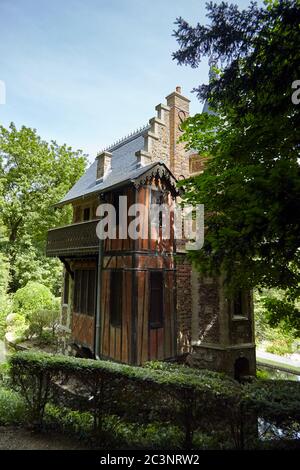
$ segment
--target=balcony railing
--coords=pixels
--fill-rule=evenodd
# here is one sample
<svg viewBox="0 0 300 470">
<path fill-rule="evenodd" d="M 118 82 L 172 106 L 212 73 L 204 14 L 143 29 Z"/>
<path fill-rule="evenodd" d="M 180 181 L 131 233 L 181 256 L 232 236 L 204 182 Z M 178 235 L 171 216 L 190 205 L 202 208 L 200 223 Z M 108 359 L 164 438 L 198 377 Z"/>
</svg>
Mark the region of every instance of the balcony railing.
<svg viewBox="0 0 300 470">
<path fill-rule="evenodd" d="M 99 240 L 96 233 L 96 228 L 98 220 L 83 222 L 49 230 L 47 239 L 46 252 L 47 256 L 69 256 L 81 254 L 94 254 L 98 252 L 99 244 Z"/>
</svg>

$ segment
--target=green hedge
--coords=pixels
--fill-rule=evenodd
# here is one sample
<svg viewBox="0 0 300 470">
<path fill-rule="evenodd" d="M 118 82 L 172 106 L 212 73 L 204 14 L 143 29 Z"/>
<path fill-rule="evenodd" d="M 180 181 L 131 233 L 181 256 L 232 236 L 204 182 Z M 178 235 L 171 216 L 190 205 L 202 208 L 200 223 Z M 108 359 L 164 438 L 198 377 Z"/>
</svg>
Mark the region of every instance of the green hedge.
<svg viewBox="0 0 300 470">
<path fill-rule="evenodd" d="M 100 360 L 81 359 L 44 353 L 21 352 L 13 355 L 10 359 L 10 367 L 12 382 L 25 399 L 31 422 L 39 426 L 43 424 L 45 408 L 48 403 L 62 403 L 61 395 L 57 396 L 60 383 L 73 381 L 73 387 L 84 389 L 86 400 L 86 411 L 93 416 L 93 431 L 98 437 L 105 434 L 105 425 L 109 416 L 115 416 L 128 423 L 147 426 L 159 422 L 177 429 L 184 437 L 183 447 L 190 448 L 193 444 L 193 438 L 197 432 L 212 436 L 218 435 L 227 447 L 243 448 L 257 442 L 257 417 L 272 427 L 279 425 L 285 430 L 280 434 L 290 439 L 297 439 L 300 419 L 300 385 L 296 382 L 289 382 L 261 380 L 245 385 L 241 385 L 224 374 L 191 368 L 183 365 L 159 362 L 149 363 L 142 367 L 138 367 Z M 78 399 L 78 410 L 81 410 Z"/>
<path fill-rule="evenodd" d="M 27 403 L 30 413 L 32 422 L 39 426 L 43 423 L 45 406 L 51 397 L 52 384 L 57 381 L 75 378 L 85 387 L 90 397 L 90 406 L 94 419 L 94 432 L 102 433 L 103 426 L 103 416 L 110 414 L 116 414 L 129 421 L 142 422 L 150 422 L 159 419 L 179 427 L 184 430 L 185 440 L 185 446 L 189 448 L 192 444 L 193 435 L 196 429 L 205 428 L 213 415 L 217 415 L 229 422 L 232 418 L 232 411 L 239 403 L 240 386 L 234 381 L 220 374 L 197 370 L 182 366 L 160 366 L 153 364 L 146 367 L 138 367 L 120 364 L 108 361 L 99 361 L 75 358 L 58 355 L 53 356 L 45 353 L 19 352 L 10 358 L 12 381 L 20 389 Z"/>
<path fill-rule="evenodd" d="M 281 380 L 260 380 L 248 385 L 244 386 L 242 392 L 242 404 L 248 411 L 257 416 L 260 428 L 260 433 L 263 440 L 268 441 L 276 439 L 283 441 L 298 441 L 300 446 L 300 383 L 295 381 Z"/>
<path fill-rule="evenodd" d="M 21 424 L 26 422 L 27 413 L 26 412 L 26 405 L 24 401 L 20 395 L 16 392 L 0 386 L 0 426 L 7 425 Z"/>
</svg>

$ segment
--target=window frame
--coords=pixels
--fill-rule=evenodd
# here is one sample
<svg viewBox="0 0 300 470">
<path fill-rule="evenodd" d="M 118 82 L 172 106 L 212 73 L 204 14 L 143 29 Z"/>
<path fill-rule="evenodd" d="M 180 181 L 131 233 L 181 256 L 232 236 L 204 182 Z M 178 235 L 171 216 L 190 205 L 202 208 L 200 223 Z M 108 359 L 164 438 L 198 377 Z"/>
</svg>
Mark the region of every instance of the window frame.
<svg viewBox="0 0 300 470">
<path fill-rule="evenodd" d="M 97 281 L 97 273 L 96 268 L 92 267 L 94 268 L 75 269 L 74 274 L 74 279 L 73 310 L 75 314 L 89 316 L 95 318 L 96 310 Z M 91 276 L 93 276 L 93 281 L 94 282 L 90 283 Z M 90 296 L 91 284 L 92 286 L 92 296 Z M 82 291 L 84 287 L 85 291 Z M 90 309 L 91 305 L 93 307 Z M 90 299 L 94 299 L 91 301 Z"/>
<path fill-rule="evenodd" d="M 241 289 L 240 288 L 238 292 L 235 296 L 231 301 L 231 316 L 233 321 L 238 320 L 248 320 L 248 314 L 246 303 L 245 292 Z M 237 309 L 236 305 L 238 304 L 240 305 Z M 237 297 L 238 294 L 238 299 Z"/>
<path fill-rule="evenodd" d="M 165 278 L 163 270 L 150 270 L 149 275 L 149 325 L 150 329 L 156 329 L 163 328 L 164 326 L 164 298 L 165 294 L 164 289 L 164 282 Z M 153 307 L 152 300 L 153 291 L 157 290 L 157 288 L 153 289 L 152 282 L 153 284 L 152 277 L 153 276 L 158 274 L 161 276 L 160 296 L 160 300 L 161 308 L 159 313 L 158 318 L 153 319 L 151 316 L 152 308 Z"/>
</svg>

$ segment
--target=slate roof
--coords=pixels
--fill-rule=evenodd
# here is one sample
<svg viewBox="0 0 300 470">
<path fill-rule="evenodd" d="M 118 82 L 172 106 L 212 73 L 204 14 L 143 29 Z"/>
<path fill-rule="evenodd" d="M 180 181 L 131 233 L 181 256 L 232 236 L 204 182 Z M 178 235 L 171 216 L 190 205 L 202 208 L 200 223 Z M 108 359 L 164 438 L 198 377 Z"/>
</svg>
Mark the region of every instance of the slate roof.
<svg viewBox="0 0 300 470">
<path fill-rule="evenodd" d="M 123 144 L 119 143 L 107 149 L 112 153 L 111 164 L 111 171 L 106 176 L 101 183 L 96 184 L 96 180 L 97 160 L 94 161 L 79 180 L 75 184 L 57 205 L 62 205 L 89 194 L 99 192 L 108 188 L 119 184 L 123 181 L 130 179 L 137 173 L 141 171 L 141 168 L 137 169 L 137 159 L 135 155 L 135 152 L 142 149 L 144 145 L 143 131 L 144 130 L 123 141 Z"/>
<path fill-rule="evenodd" d="M 138 166 L 137 161 L 136 152 L 144 148 L 144 139 L 143 135 L 148 128 L 146 127 L 139 132 L 106 149 L 112 153 L 111 164 L 111 169 L 101 182 L 96 182 L 97 159 L 94 161 L 84 174 L 75 184 L 64 197 L 56 206 L 60 206 L 82 197 L 100 192 L 104 192 L 114 187 L 120 186 L 139 177 L 153 168 L 158 165 L 162 166 L 168 170 L 165 165 L 155 162 L 145 166 Z"/>
</svg>

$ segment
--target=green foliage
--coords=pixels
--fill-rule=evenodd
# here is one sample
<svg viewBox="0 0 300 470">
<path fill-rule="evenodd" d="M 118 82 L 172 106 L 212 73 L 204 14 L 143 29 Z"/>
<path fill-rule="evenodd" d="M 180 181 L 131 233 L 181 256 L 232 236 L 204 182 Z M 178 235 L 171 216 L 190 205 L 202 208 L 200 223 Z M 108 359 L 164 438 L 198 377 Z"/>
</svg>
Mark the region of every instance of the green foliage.
<svg viewBox="0 0 300 470">
<path fill-rule="evenodd" d="M 10 290 L 15 291 L 31 280 L 45 283 L 58 295 L 58 261 L 49 259 L 44 256 L 46 234 L 48 229 L 70 221 L 70 208 L 64 208 L 58 212 L 53 206 L 74 184 L 82 174 L 85 168 L 86 160 L 81 151 L 74 151 L 66 145 L 59 146 L 54 140 L 49 143 L 42 140 L 34 129 L 23 126 L 18 130 L 12 122 L 7 129 L 0 125 L 0 220 L 6 236 L 6 241 L 3 246 L 9 258 L 10 266 Z"/>
<path fill-rule="evenodd" d="M 56 295 L 60 294 L 62 274 L 62 266 L 60 261 L 55 258 L 46 258 L 44 254 L 44 247 L 42 251 L 38 250 L 32 243 L 29 236 L 25 238 L 15 247 L 13 265 L 14 278 L 18 280 L 18 286 L 22 287 L 26 286 L 28 282 L 33 281 L 45 285 Z"/>
<path fill-rule="evenodd" d="M 9 268 L 8 263 L 6 259 L 0 251 L 0 340 L 4 338 L 6 327 L 6 316 L 10 313 L 11 309 L 11 300 L 7 292 L 8 283 L 9 277 Z"/>
<path fill-rule="evenodd" d="M 293 348 L 293 344 L 295 340 L 293 336 L 290 333 L 279 327 L 277 328 L 273 328 L 268 330 L 266 336 L 266 340 L 268 343 L 266 347 L 266 351 L 271 353 L 280 355 L 291 354 L 295 352 Z"/>
<path fill-rule="evenodd" d="M 35 336 L 41 339 L 47 340 L 51 339 L 49 335 L 47 336 L 45 329 L 48 328 L 51 330 L 50 334 L 53 340 L 55 335 L 56 328 L 59 322 L 60 312 L 59 308 L 55 309 L 39 310 L 32 311 L 28 316 L 29 325 L 29 332 L 28 332 L 30 336 Z"/>
<path fill-rule="evenodd" d="M 11 333 L 12 337 L 12 341 L 16 344 L 22 341 L 27 338 L 28 334 L 29 324 L 24 316 L 20 314 L 11 314 L 7 317 L 5 333 Z"/>
<path fill-rule="evenodd" d="M 29 315 L 34 312 L 44 309 L 52 309 L 55 304 L 55 299 L 49 288 L 41 284 L 31 281 L 25 286 L 26 287 L 21 288 L 14 294 L 13 301 L 14 310 L 19 313 L 25 315 Z"/>
<path fill-rule="evenodd" d="M 299 439 L 300 425 L 300 382 L 281 380 L 261 380 L 245 386 L 242 392 L 242 399 L 248 409 L 256 412 L 260 420 L 263 420 L 266 426 L 269 438 L 273 437 L 288 439 Z"/>
<path fill-rule="evenodd" d="M 26 408 L 25 403 L 21 396 L 17 392 L 5 388 L 0 385 L 0 426 L 6 425 L 21 424 L 26 422 Z"/>
<path fill-rule="evenodd" d="M 272 327 L 281 325 L 281 323 L 286 326 L 286 329 L 293 330 L 300 336 L 300 310 L 296 307 L 294 302 L 290 302 L 286 300 L 278 299 L 279 298 L 266 297 L 263 302 L 267 313 L 266 318 L 268 322 Z"/>
<path fill-rule="evenodd" d="M 261 380 L 265 380 L 269 378 L 269 374 L 268 371 L 260 369 L 257 369 L 256 374 L 257 379 Z"/>
<path fill-rule="evenodd" d="M 194 67 L 198 66 L 204 56 L 210 56 L 222 62 L 222 68 L 219 74 L 213 76 L 209 85 L 204 85 L 197 90 L 201 99 L 208 99 L 210 107 L 219 115 L 199 114 L 186 120 L 183 124 L 184 133 L 182 140 L 202 156 L 207 158 L 205 172 L 180 184 L 185 187 L 185 200 L 190 203 L 201 203 L 205 205 L 206 219 L 206 234 L 202 250 L 191 253 L 191 257 L 203 272 L 210 273 L 226 272 L 226 281 L 232 290 L 257 286 L 275 287 L 290 291 L 296 299 L 299 295 L 300 268 L 299 245 L 300 184 L 299 157 L 299 127 L 300 107 L 293 104 L 291 83 L 298 78 L 300 32 L 298 22 L 300 11 L 299 1 L 282 0 L 261 8 L 252 2 L 246 10 L 225 2 L 207 4 L 209 24 L 192 27 L 180 17 L 177 21 L 178 28 L 175 32 L 180 48 L 174 55 L 180 64 L 189 64 Z"/>
<path fill-rule="evenodd" d="M 64 407 L 59 407 L 51 403 L 47 403 L 45 410 L 45 424 L 49 427 L 53 427 L 67 433 L 76 434 L 85 437 L 91 434 L 93 429 L 93 417 L 91 413 L 76 410 L 72 410 L 68 408 Z"/>
<path fill-rule="evenodd" d="M 105 361 L 98 361 L 37 353 L 18 353 L 10 358 L 13 382 L 19 387 L 27 402 L 32 419 L 40 426 L 43 421 L 45 406 L 50 395 L 51 385 L 58 377 L 74 378 L 84 385 L 89 399 L 89 405 L 93 418 L 94 432 L 99 436 L 103 436 L 106 414 L 117 414 L 129 420 L 156 421 L 157 419 L 172 423 L 181 429 L 184 436 L 184 447 L 191 447 L 194 433 L 199 428 L 206 428 L 208 421 L 207 416 L 217 414 L 225 419 L 229 420 L 228 411 L 235 407 L 238 401 L 239 391 L 239 385 L 234 381 L 219 374 L 190 369 L 179 365 L 173 368 L 169 365 L 166 369 L 136 367 Z M 203 407 L 205 401 L 205 413 Z"/>
<path fill-rule="evenodd" d="M 60 300 L 54 297 L 49 288 L 41 284 L 31 281 L 24 287 L 19 289 L 13 296 L 13 306 L 15 311 L 22 315 L 28 325 L 28 329 L 27 336 L 36 336 L 40 339 L 42 337 L 45 329 L 47 328 L 51 330 L 53 337 L 59 320 L 60 304 Z"/>
<path fill-rule="evenodd" d="M 12 380 L 15 387 L 19 390 L 26 401 L 31 422 L 50 425 L 58 424 L 62 429 L 86 435 L 92 434 L 100 445 L 111 445 L 153 448 L 183 448 L 197 447 L 202 448 L 243 448 L 246 444 L 245 435 L 251 445 L 255 442 L 256 424 L 256 416 L 272 422 L 275 426 L 279 424 L 284 430 L 284 435 L 295 437 L 295 431 L 299 426 L 299 384 L 295 382 L 288 382 L 260 380 L 244 386 L 218 373 L 193 369 L 174 364 L 151 363 L 144 367 L 136 367 L 105 361 L 99 361 L 38 353 L 17 353 L 10 358 Z M 71 379 L 76 390 L 86 389 L 87 408 L 83 411 L 80 406 L 76 411 L 57 405 L 61 400 L 54 385 L 58 379 L 65 381 Z M 51 399 L 56 401 L 56 405 L 49 404 Z"/>
<path fill-rule="evenodd" d="M 180 448 L 182 440 L 182 434 L 178 428 L 160 423 L 153 423 L 145 425 L 127 422 L 114 415 L 106 415 L 103 419 L 103 437 L 95 442 L 96 447 L 106 448 L 109 446 L 115 448 L 148 449 L 173 449 Z M 89 412 L 74 410 L 64 407 L 58 407 L 52 404 L 47 404 L 45 412 L 45 425 L 65 432 L 77 435 L 80 437 L 89 438 L 93 432 L 93 415 Z"/>
<path fill-rule="evenodd" d="M 297 321 L 297 308 L 295 303 L 286 301 L 284 292 L 276 290 L 269 290 L 265 289 L 260 292 L 256 291 L 254 297 L 254 308 L 256 327 L 255 326 L 257 343 L 268 352 L 281 355 L 290 354 L 297 352 L 297 339 L 298 331 L 293 326 Z M 275 317 L 272 305 L 276 309 L 279 304 L 280 307 L 279 314 Z M 287 304 L 291 310 L 284 309 Z"/>
</svg>

